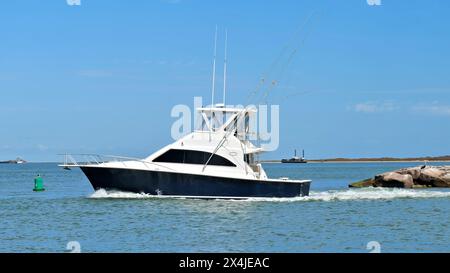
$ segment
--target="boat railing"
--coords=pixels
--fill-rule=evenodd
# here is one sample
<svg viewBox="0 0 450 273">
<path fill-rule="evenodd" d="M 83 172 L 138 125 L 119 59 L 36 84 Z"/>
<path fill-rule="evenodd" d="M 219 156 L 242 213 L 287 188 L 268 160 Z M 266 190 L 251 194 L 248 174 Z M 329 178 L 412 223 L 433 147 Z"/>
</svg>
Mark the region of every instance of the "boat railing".
<svg viewBox="0 0 450 273">
<path fill-rule="evenodd" d="M 120 156 L 109 155 L 89 154 L 59 154 L 64 157 L 63 165 L 59 165 L 66 168 L 75 167 L 90 166 L 94 166 L 108 163 L 120 163 L 125 167 L 129 167 L 136 166 L 136 163 L 141 164 L 147 169 L 151 166 L 155 166 L 169 170 L 174 171 L 173 169 L 163 165 L 141 159 L 137 158 Z"/>
</svg>

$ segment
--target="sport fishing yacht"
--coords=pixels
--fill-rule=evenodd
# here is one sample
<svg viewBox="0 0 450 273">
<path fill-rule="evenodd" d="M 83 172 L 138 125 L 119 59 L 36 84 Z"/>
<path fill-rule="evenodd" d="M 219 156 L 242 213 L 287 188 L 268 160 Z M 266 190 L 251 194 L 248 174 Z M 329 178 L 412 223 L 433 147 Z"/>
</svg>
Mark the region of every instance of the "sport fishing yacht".
<svg viewBox="0 0 450 273">
<path fill-rule="evenodd" d="M 255 160 L 264 149 L 255 146 L 248 138 L 247 133 L 249 116 L 256 113 L 256 109 L 239 109 L 219 107 L 212 108 L 199 108 L 198 113 L 203 117 L 202 128 L 191 133 L 158 151 L 144 159 L 91 155 L 66 155 L 63 167 L 67 169 L 79 166 L 96 190 L 101 189 L 116 190 L 164 196 L 202 198 L 215 198 L 238 199 L 256 197 L 288 197 L 305 196 L 309 194 L 311 180 L 289 180 L 288 178 L 270 179 L 259 162 Z M 221 125 L 216 128 L 211 127 L 211 119 L 220 114 L 230 116 Z M 244 123 L 244 134 L 237 128 L 242 119 Z M 75 158 L 80 156 L 84 159 L 78 162 Z"/>
<path fill-rule="evenodd" d="M 225 79 L 224 81 L 224 98 L 223 103 L 219 104 L 212 102 L 210 107 L 202 107 L 195 110 L 200 118 L 199 126 L 196 130 L 161 149 L 144 159 L 109 156 L 89 155 L 65 155 L 65 161 L 61 166 L 67 169 L 79 167 L 88 178 L 94 189 L 116 190 L 162 196 L 216 199 L 220 198 L 229 199 L 242 199 L 260 197 L 290 197 L 305 196 L 309 194 L 311 180 L 290 180 L 286 177 L 277 179 L 269 179 L 258 159 L 258 155 L 263 152 L 262 148 L 255 145 L 252 137 L 250 122 L 257 112 L 255 107 L 237 108 L 231 108 L 225 107 Z M 214 75 L 213 86 L 212 98 L 214 98 Z"/>
</svg>

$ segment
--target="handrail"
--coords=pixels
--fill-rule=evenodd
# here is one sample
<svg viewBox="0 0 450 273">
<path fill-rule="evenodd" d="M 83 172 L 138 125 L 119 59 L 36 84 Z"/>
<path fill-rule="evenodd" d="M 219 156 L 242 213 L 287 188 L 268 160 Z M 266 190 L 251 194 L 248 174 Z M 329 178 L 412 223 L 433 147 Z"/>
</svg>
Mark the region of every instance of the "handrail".
<svg viewBox="0 0 450 273">
<path fill-rule="evenodd" d="M 137 158 L 121 156 L 108 155 L 90 154 L 70 154 L 57 154 L 60 156 L 64 156 L 64 162 L 62 166 L 73 167 L 79 167 L 85 165 L 99 165 L 103 163 L 107 163 L 120 162 L 126 167 L 126 161 L 133 161 L 141 163 L 147 167 L 149 165 L 153 165 L 173 171 L 176 171 L 169 167 L 156 163 L 149 161 L 144 160 Z M 84 161 L 76 160 L 76 157 L 80 157 Z"/>
</svg>

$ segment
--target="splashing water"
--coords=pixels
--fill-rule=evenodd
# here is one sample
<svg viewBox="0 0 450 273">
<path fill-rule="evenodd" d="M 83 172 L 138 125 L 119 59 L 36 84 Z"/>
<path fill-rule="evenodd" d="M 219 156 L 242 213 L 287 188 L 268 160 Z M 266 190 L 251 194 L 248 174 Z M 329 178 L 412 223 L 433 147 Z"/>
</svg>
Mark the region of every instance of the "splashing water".
<svg viewBox="0 0 450 273">
<path fill-rule="evenodd" d="M 450 191 L 423 189 L 410 189 L 388 188 L 365 188 L 361 189 L 356 189 L 334 190 L 315 192 L 311 192 L 309 196 L 288 198 L 252 198 L 237 200 L 230 200 L 228 201 L 245 202 L 294 202 L 317 201 L 329 202 L 334 201 L 374 200 L 384 200 L 404 198 L 450 198 Z M 177 198 L 173 196 L 159 196 L 143 193 L 137 193 L 117 191 L 109 191 L 102 189 L 101 188 L 88 197 L 95 199 L 137 199 L 160 198 Z"/>
<path fill-rule="evenodd" d="M 99 189 L 89 196 L 89 198 L 98 199 L 143 199 L 157 197 L 152 195 L 144 193 L 137 193 L 118 191 L 108 191 L 103 189 Z"/>
<path fill-rule="evenodd" d="M 311 192 L 310 196 L 302 197 L 301 200 L 306 201 L 340 201 L 363 200 L 382 200 L 402 198 L 450 198 L 450 191 L 442 191 L 422 189 L 411 189 L 389 188 L 365 188 L 363 189 L 354 189 L 338 190 L 334 190 L 319 192 Z"/>
</svg>

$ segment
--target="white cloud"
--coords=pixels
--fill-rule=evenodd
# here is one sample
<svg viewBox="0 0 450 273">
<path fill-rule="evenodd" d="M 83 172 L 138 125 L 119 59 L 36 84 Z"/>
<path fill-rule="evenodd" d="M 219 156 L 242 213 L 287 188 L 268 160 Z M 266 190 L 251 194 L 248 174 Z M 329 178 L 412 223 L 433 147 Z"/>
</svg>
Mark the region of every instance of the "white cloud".
<svg viewBox="0 0 450 273">
<path fill-rule="evenodd" d="M 413 107 L 413 111 L 422 113 L 426 113 L 436 115 L 450 116 L 450 106 L 446 105 L 441 105 L 434 103 L 435 104 L 427 105 L 421 105 L 415 106 Z"/>
<path fill-rule="evenodd" d="M 352 108 L 354 111 L 364 113 L 372 113 L 385 112 L 389 112 L 397 110 L 399 108 L 394 103 L 389 101 L 384 101 L 386 102 L 367 102 L 355 104 Z"/>
</svg>

